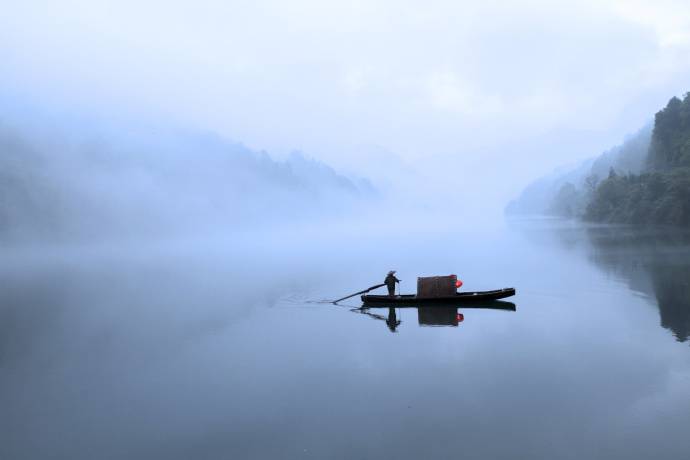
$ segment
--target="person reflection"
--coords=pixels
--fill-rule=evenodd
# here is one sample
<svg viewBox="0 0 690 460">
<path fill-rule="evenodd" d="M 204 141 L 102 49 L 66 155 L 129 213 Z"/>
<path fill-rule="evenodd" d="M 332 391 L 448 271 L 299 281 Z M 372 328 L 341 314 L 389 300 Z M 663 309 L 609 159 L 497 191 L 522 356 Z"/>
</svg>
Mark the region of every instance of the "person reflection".
<svg viewBox="0 0 690 460">
<path fill-rule="evenodd" d="M 401 323 L 401 321 L 397 320 L 397 318 L 395 308 L 391 307 L 389 307 L 389 312 L 388 317 L 386 320 L 386 322 L 391 332 L 397 332 L 396 329 Z"/>
</svg>

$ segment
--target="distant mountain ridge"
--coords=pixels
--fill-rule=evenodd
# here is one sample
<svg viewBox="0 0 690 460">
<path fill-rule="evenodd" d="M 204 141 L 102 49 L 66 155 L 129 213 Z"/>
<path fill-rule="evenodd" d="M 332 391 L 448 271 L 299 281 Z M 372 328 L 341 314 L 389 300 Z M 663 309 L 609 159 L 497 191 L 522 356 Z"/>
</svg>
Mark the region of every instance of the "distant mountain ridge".
<svg viewBox="0 0 690 460">
<path fill-rule="evenodd" d="M 686 93 L 683 99 L 673 97 L 663 109 L 656 113 L 653 124 L 646 127 L 617 147 L 577 167 L 542 178 L 529 185 L 518 198 L 507 206 L 506 214 L 544 214 L 579 218 L 593 222 L 655 225 L 690 226 L 690 93 Z"/>
<path fill-rule="evenodd" d="M 527 186 L 516 200 L 511 201 L 506 208 L 505 213 L 515 215 L 549 215 L 571 217 L 579 217 L 584 215 L 592 193 L 601 179 L 606 177 L 612 168 L 622 174 L 635 174 L 641 172 L 645 167 L 647 152 L 651 141 L 652 125 L 648 124 L 636 133 L 629 137 L 620 145 L 614 147 L 598 156 L 586 160 L 574 166 L 559 168 L 552 173 L 536 180 Z"/>
<path fill-rule="evenodd" d="M 218 231 L 327 215 L 346 210 L 359 201 L 376 197 L 378 192 L 367 179 L 344 177 L 327 165 L 295 151 L 286 161 L 276 161 L 264 152 L 256 152 L 240 144 L 229 142 L 214 134 L 169 129 L 128 127 L 91 137 L 85 136 L 77 142 L 19 131 L 0 124 L 0 238 L 7 240 L 65 240 L 122 236 L 156 235 L 202 227 Z"/>
</svg>

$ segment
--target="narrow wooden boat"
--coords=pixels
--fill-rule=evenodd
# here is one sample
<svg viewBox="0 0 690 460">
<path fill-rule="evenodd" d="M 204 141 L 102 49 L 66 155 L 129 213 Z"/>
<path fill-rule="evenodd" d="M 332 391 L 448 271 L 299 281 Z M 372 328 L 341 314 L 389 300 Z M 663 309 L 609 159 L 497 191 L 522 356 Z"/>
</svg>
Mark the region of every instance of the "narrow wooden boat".
<svg viewBox="0 0 690 460">
<path fill-rule="evenodd" d="M 488 300 L 488 301 L 468 303 L 447 302 L 443 303 L 435 302 L 422 302 L 418 301 L 413 303 L 396 303 L 374 302 L 364 302 L 361 307 L 354 310 L 382 309 L 389 308 L 400 309 L 435 310 L 453 309 L 455 311 L 459 309 L 490 309 L 512 311 L 516 311 L 517 309 L 515 304 L 511 302 L 502 300 Z"/>
<path fill-rule="evenodd" d="M 515 288 L 505 288 L 500 290 L 472 292 L 463 292 L 457 293 L 453 296 L 433 297 L 419 297 L 414 294 L 393 296 L 383 295 L 361 295 L 361 301 L 368 305 L 380 304 L 389 305 L 415 305 L 419 304 L 430 305 L 434 304 L 443 305 L 447 305 L 451 304 L 455 305 L 484 303 L 508 297 L 515 295 Z"/>
</svg>

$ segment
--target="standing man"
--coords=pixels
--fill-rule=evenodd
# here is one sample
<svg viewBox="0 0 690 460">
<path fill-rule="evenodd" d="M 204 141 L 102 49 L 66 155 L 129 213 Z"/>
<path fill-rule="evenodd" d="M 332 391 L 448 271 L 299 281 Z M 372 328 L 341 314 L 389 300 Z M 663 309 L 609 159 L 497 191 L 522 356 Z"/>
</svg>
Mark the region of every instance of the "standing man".
<svg viewBox="0 0 690 460">
<path fill-rule="evenodd" d="M 395 276 L 396 271 L 392 269 L 387 275 L 384 282 L 387 286 L 390 298 L 395 296 L 395 283 L 399 283 L 401 280 L 397 279 Z"/>
</svg>

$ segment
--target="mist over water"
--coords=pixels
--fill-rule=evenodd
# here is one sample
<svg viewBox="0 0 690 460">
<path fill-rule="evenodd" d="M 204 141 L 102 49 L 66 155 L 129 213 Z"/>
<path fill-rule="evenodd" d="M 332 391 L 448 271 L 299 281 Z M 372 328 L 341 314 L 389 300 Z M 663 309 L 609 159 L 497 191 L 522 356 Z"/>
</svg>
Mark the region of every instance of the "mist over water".
<svg viewBox="0 0 690 460">
<path fill-rule="evenodd" d="M 650 119 L 673 94 L 682 95 L 690 77 L 690 13 L 683 1 L 645 2 L 616 0 L 471 2 L 257 0 L 250 2 L 73 0 L 55 3 L 29 0 L 4 4 L 0 16 L 0 460 L 65 459 L 574 459 L 678 460 L 690 453 L 690 233 L 679 229 L 585 224 L 578 219 L 504 217 L 508 213 L 583 217 L 601 179 L 627 184 L 627 174 L 644 174 L 652 145 L 666 145 L 669 159 L 687 144 L 686 126 L 667 115 L 666 124 Z M 518 293 L 499 304 L 365 307 L 358 295 L 333 305 L 332 301 L 382 282 L 389 270 L 397 270 L 399 293 L 416 293 L 418 277 L 457 274 L 466 293 L 513 287 Z M 663 209 L 683 210 L 688 181 L 669 181 Z M 605 220 L 618 193 L 609 194 L 595 213 Z M 684 121 L 688 112 L 680 99 L 668 103 Z"/>
<path fill-rule="evenodd" d="M 3 260 L 1 268 L 2 341 L 0 397 L 5 408 L 0 423 L 7 437 L 1 447 L 5 458 L 191 458 L 351 458 L 355 457 L 444 458 L 459 451 L 472 458 L 650 458 L 676 458 L 689 447 L 685 431 L 688 421 L 687 384 L 690 372 L 686 317 L 669 316 L 668 309 L 686 306 L 676 290 L 687 289 L 686 279 L 678 275 L 690 267 L 676 255 L 688 252 L 687 235 L 645 235 L 627 244 L 602 230 L 560 221 L 514 222 L 482 233 L 457 220 L 447 229 L 405 227 L 397 224 L 348 236 L 319 226 L 299 238 L 279 231 L 240 240 L 198 239 L 194 243 L 136 246 L 30 256 Z M 397 309 L 398 331 L 391 333 L 384 319 L 388 309 L 369 310 L 374 316 L 353 312 L 357 297 L 338 305 L 318 303 L 378 282 L 389 268 L 397 268 L 403 292 L 414 292 L 417 276 L 456 272 L 470 291 L 517 286 L 516 311 L 459 308 L 465 319 L 456 327 L 421 327 L 416 309 Z M 655 261 L 672 256 L 680 265 L 669 275 L 653 270 Z"/>
<path fill-rule="evenodd" d="M 347 176 L 299 153 L 281 161 L 213 135 L 145 128 L 123 137 L 103 135 L 103 143 L 71 142 L 68 137 L 27 136 L 19 129 L 3 131 L 3 229 L 0 265 L 0 425 L 2 458 L 449 458 L 461 452 L 471 458 L 679 458 L 689 447 L 684 427 L 690 422 L 687 389 L 690 373 L 688 282 L 690 242 L 687 232 L 586 225 L 565 219 L 504 220 L 493 213 L 475 214 L 464 209 L 454 193 L 407 203 L 362 177 Z M 358 296 L 333 306 L 329 301 L 381 282 L 389 269 L 397 269 L 401 292 L 415 293 L 417 276 L 457 274 L 468 292 L 517 287 L 512 309 L 439 308 L 432 313 L 415 308 L 361 310 Z"/>
</svg>

